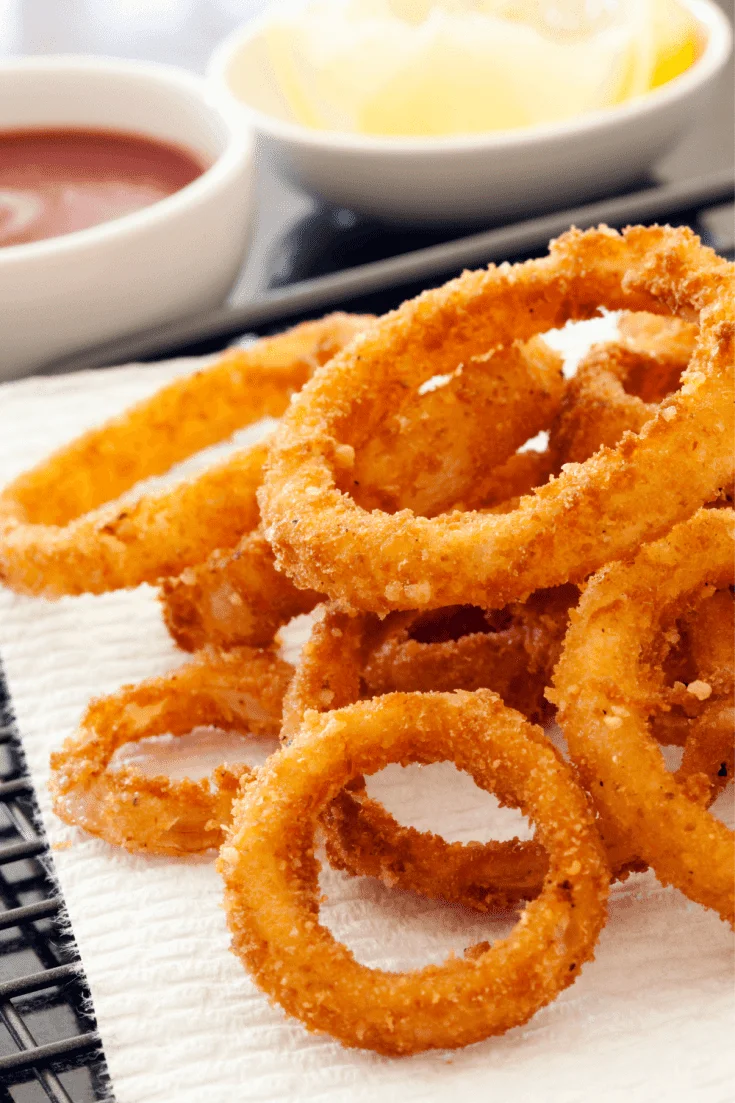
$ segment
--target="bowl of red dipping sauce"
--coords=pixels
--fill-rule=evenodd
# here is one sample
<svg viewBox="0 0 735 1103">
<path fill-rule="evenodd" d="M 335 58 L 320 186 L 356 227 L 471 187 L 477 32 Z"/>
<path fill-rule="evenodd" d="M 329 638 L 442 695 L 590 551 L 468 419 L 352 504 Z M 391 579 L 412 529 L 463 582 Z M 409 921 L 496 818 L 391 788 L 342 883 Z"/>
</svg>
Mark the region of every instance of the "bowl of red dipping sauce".
<svg viewBox="0 0 735 1103">
<path fill-rule="evenodd" d="M 253 176 L 252 137 L 229 107 L 202 79 L 172 67 L 97 58 L 22 58 L 0 63 L 0 379 L 35 371 L 57 356 L 214 307 L 226 298 L 243 262 L 253 218 L 252 180 Z"/>
</svg>

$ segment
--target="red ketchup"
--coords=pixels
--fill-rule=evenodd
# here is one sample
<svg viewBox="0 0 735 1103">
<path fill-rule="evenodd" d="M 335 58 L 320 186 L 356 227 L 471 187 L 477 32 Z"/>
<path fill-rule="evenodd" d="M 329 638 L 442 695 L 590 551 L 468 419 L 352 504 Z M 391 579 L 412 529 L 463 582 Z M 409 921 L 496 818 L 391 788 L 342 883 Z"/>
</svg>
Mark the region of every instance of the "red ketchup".
<svg viewBox="0 0 735 1103">
<path fill-rule="evenodd" d="M 159 140 L 122 132 L 76 129 L 31 129 L 0 132 L 0 247 L 29 243 L 66 234 L 100 224 L 149 206 L 183 188 L 203 173 L 208 166 L 193 152 Z"/>
</svg>

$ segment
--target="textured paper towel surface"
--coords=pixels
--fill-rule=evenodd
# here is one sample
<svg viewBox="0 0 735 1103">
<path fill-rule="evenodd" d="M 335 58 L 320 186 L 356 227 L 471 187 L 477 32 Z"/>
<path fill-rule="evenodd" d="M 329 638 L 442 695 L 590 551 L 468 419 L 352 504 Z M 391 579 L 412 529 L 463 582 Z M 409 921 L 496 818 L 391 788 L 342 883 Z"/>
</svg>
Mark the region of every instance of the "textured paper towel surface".
<svg viewBox="0 0 735 1103">
<path fill-rule="evenodd" d="M 650 874 L 636 876 L 613 890 L 608 926 L 602 934 L 595 961 L 587 965 L 577 983 L 524 1027 L 461 1052 L 433 1054 L 397 1061 L 345 1050 L 328 1039 L 312 1036 L 267 1003 L 229 952 L 219 882 L 210 861 L 142 859 L 126 855 L 61 824 L 51 813 L 47 789 L 49 752 L 72 732 L 89 698 L 170 668 L 181 660 L 163 628 L 152 588 L 48 603 L 0 591 L 0 652 L 50 840 L 72 845 L 55 852 L 55 862 L 90 985 L 117 1103 L 204 1103 L 211 1100 L 393 1101 L 479 1099 L 518 1103 L 645 1103 L 665 1099 L 730 1103 L 735 1093 L 732 935 L 716 917 L 659 885 Z M 387 890 L 374 882 L 325 873 L 325 920 L 366 963 L 395 968 L 442 960 L 448 951 L 506 931 L 505 924 Z M 52 448 L 145 395 L 189 365 L 180 363 L 23 382 L 0 387 L 0 484 L 42 457 Z M 518 824 L 449 766 L 391 771 L 375 780 L 374 789 L 404 819 L 461 840 L 514 834 Z"/>
</svg>

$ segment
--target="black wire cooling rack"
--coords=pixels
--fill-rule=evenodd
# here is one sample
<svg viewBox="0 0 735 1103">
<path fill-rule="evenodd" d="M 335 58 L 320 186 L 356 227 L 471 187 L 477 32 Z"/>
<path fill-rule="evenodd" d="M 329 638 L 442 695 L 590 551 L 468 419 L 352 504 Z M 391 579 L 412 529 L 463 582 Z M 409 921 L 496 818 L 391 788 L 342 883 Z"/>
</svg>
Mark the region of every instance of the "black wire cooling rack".
<svg viewBox="0 0 735 1103">
<path fill-rule="evenodd" d="M 77 949 L 63 923 L 64 903 L 52 873 L 48 845 L 39 824 L 38 808 L 29 778 L 3 675 L 0 667 L 0 1013 L 0 1102 L 22 1103 L 94 1103 L 111 1098 L 105 1062 Z"/>
</svg>

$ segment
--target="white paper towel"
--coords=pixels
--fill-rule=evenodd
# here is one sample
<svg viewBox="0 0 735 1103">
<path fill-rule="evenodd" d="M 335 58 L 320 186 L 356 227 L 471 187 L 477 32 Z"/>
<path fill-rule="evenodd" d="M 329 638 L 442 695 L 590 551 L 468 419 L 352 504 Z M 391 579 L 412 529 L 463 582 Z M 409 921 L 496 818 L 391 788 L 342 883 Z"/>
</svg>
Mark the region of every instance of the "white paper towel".
<svg viewBox="0 0 735 1103">
<path fill-rule="evenodd" d="M 261 996 L 229 949 L 218 878 L 210 861 L 144 859 L 127 855 L 58 822 L 51 811 L 47 787 L 49 754 L 74 729 L 90 697 L 168 669 L 182 660 L 166 634 L 152 588 L 48 603 L 0 591 L 0 652 L 48 834 L 55 851 L 55 864 L 88 978 L 117 1103 L 198 1103 L 253 1100 L 324 1101 L 381 1099 L 381 1103 L 474 1099 L 519 1103 L 649 1103 L 665 1099 L 730 1103 L 735 1096 L 733 961 L 732 934 L 718 918 L 659 885 L 651 874 L 639 875 L 613 889 L 609 919 L 593 963 L 588 964 L 576 984 L 523 1028 L 462 1051 L 394 1060 L 344 1049 L 329 1039 L 310 1035 Z M 7 384 L 0 388 L 0 484 L 45 456 L 51 449 L 149 393 L 189 365 L 182 362 Z M 324 918 L 364 962 L 387 967 L 416 966 L 508 929 L 498 922 L 326 871 Z M 512 834 L 518 825 L 450 766 L 405 770 L 393 768 L 374 781 L 374 791 L 406 820 L 462 840 Z M 610 326 L 603 321 L 591 332 L 606 337 Z"/>
</svg>

